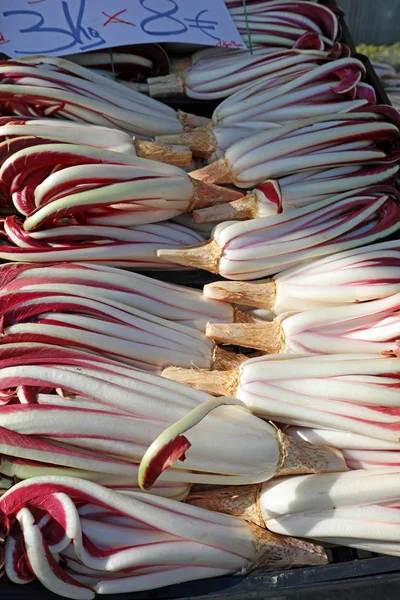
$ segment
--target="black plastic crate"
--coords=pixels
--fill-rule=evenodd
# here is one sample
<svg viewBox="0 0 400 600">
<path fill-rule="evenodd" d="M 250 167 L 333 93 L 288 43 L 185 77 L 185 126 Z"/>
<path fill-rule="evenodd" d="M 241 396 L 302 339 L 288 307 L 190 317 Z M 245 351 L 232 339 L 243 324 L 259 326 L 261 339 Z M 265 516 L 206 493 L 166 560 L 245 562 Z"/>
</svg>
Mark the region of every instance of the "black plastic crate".
<svg viewBox="0 0 400 600">
<path fill-rule="evenodd" d="M 254 573 L 244 577 L 234 577 L 230 576 L 179 584 L 145 592 L 99 596 L 107 600 L 254 600 L 295 598 L 311 600 L 321 600 L 321 594 L 332 594 L 331 599 L 343 598 L 345 591 L 351 592 L 351 600 L 368 599 L 375 599 L 384 587 L 385 591 L 383 596 L 384 600 L 397 596 L 400 590 L 400 562 L 398 558 L 390 557 L 376 557 L 363 559 L 356 558 L 345 562 L 340 561 L 321 567 L 300 568 L 263 574 Z M 32 599 L 49 600 L 56 600 L 60 597 L 45 589 L 37 582 L 25 586 L 2 582 L 0 586 L 1 599 L 24 600 Z"/>
</svg>

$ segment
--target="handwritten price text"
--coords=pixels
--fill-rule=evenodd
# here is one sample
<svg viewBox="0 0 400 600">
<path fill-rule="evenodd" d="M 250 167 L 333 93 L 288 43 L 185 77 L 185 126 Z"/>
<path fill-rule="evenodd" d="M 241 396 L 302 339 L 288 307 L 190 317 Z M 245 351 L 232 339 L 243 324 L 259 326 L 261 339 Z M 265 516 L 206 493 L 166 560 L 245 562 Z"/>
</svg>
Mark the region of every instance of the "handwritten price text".
<svg viewBox="0 0 400 600">
<path fill-rule="evenodd" d="M 128 44 L 163 41 L 176 41 L 244 48 L 242 40 L 233 23 L 223 0 L 202 0 L 200 9 L 198 0 L 15 0 L 0 0 L 0 16 L 3 31 L 0 35 L 0 45 L 11 41 L 13 56 L 40 54 L 62 55 Z"/>
</svg>

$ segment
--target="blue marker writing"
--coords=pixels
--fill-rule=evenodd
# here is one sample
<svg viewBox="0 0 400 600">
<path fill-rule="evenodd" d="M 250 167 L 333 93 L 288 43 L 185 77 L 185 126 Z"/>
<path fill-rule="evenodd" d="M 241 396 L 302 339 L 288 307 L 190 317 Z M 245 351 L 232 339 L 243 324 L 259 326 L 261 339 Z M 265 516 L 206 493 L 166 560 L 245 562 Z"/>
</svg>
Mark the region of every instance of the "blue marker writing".
<svg viewBox="0 0 400 600">
<path fill-rule="evenodd" d="M 170 8 L 166 10 L 162 11 L 152 8 L 148 4 L 152 0 L 139 0 L 142 7 L 154 15 L 143 19 L 140 26 L 143 31 L 149 35 L 162 36 L 174 36 L 185 33 L 188 29 L 185 24 L 175 17 L 174 16 L 179 10 L 177 3 L 173 0 L 164 0 L 169 4 Z M 160 20 L 164 20 L 164 24 L 162 29 L 155 29 L 147 27 L 152 23 L 154 23 Z"/>
<path fill-rule="evenodd" d="M 192 19 L 188 18 L 183 19 L 189 23 L 189 27 L 194 28 L 198 28 L 201 32 L 215 40 L 220 40 L 220 37 L 215 36 L 208 32 L 207 30 L 215 31 L 215 29 L 219 22 L 203 19 L 201 18 L 203 14 L 207 13 L 208 11 L 206 8 L 197 14 L 195 18 Z"/>
<path fill-rule="evenodd" d="M 71 16 L 67 0 L 62 0 L 62 7 L 64 15 L 68 28 L 50 27 L 45 26 L 45 19 L 39 11 L 25 10 L 10 10 L 3 13 L 3 17 L 18 16 L 26 15 L 37 20 L 30 26 L 20 29 L 20 34 L 31 33 L 55 33 L 67 36 L 71 41 L 67 44 L 50 48 L 35 49 L 31 48 L 27 51 L 21 50 L 14 50 L 18 54 L 48 54 L 60 52 L 72 48 L 78 44 L 81 51 L 86 51 L 104 45 L 105 41 L 100 34 L 95 28 L 82 26 L 86 0 L 80 0 L 79 8 L 77 17 L 75 22 Z"/>
</svg>

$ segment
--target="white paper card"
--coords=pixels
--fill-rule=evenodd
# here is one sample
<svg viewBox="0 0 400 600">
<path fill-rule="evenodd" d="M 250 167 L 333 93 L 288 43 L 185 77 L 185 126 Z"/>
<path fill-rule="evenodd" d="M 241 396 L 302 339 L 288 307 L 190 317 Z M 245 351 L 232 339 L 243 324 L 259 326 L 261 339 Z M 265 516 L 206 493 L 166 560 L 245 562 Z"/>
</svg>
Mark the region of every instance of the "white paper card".
<svg viewBox="0 0 400 600">
<path fill-rule="evenodd" d="M 128 44 L 158 42 L 179 42 L 228 47 L 245 48 L 243 41 L 232 20 L 223 0 L 0 0 L 0 51 L 12 57 L 42 54 L 59 56 Z"/>
</svg>

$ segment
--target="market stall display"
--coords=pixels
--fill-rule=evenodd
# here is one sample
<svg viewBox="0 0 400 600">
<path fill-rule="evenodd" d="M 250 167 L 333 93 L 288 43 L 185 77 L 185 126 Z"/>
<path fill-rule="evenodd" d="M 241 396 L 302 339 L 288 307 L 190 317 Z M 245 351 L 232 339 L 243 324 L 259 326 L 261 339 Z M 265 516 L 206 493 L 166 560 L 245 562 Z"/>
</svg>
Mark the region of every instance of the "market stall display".
<svg viewBox="0 0 400 600">
<path fill-rule="evenodd" d="M 131 46 L 65 56 L 20 56 L 0 61 L 0 473 L 1 569 L 0 591 L 38 580 L 50 591 L 68 598 L 95 598 L 95 594 L 142 593 L 170 585 L 224 576 L 220 590 L 235 575 L 312 565 L 318 574 L 340 547 L 397 556 L 400 536 L 396 523 L 400 485 L 399 399 L 400 375 L 400 199 L 397 182 L 400 156 L 400 114 L 389 106 L 368 62 L 355 52 L 338 6 L 310 0 L 226 0 L 226 7 L 246 46 L 242 49 L 216 46 L 198 49 L 155 44 Z M 375 65 L 388 93 L 398 83 L 392 70 Z M 169 598 L 185 596 L 174 588 L 164 591 Z"/>
</svg>

